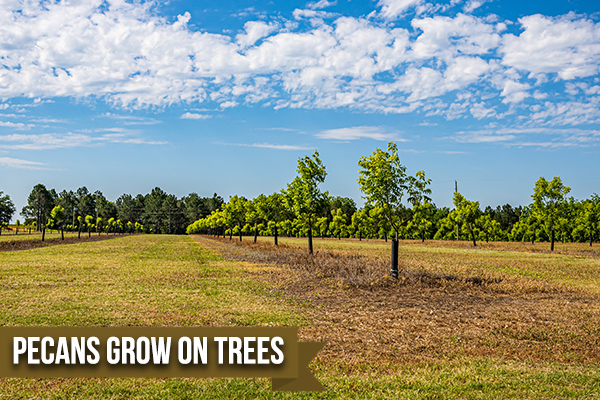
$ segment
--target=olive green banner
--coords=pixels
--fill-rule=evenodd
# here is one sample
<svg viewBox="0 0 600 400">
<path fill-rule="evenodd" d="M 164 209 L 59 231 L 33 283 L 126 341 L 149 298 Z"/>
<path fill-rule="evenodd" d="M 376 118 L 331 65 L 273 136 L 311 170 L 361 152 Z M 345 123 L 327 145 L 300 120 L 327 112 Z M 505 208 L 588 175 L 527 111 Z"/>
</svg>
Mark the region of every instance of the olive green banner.
<svg viewBox="0 0 600 400">
<path fill-rule="evenodd" d="M 241 377 L 271 377 L 273 390 L 288 391 L 317 391 L 325 390 L 308 369 L 308 365 L 325 343 L 297 341 L 297 327 L 126 327 L 104 328 L 26 327 L 1 327 L 0 332 L 0 377 Z"/>
</svg>

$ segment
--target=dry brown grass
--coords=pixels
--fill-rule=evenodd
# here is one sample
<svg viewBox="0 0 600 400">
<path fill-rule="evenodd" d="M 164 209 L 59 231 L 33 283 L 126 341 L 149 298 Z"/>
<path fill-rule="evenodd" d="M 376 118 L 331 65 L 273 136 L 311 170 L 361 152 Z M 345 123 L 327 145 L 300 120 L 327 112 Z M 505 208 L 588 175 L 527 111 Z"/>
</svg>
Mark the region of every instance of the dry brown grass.
<svg viewBox="0 0 600 400">
<path fill-rule="evenodd" d="M 308 256 L 304 247 L 281 244 L 278 248 L 267 242 L 252 243 L 202 237 L 195 237 L 202 245 L 219 252 L 228 259 L 254 263 L 265 267 L 252 269 L 253 277 L 268 282 L 273 287 L 272 294 L 301 304 L 312 325 L 301 329 L 303 340 L 327 341 L 328 345 L 319 357 L 327 364 L 343 361 L 347 365 L 391 365 L 407 362 L 445 360 L 466 356 L 487 356 L 509 360 L 548 361 L 570 363 L 596 363 L 600 361 L 600 297 L 596 293 L 546 280 L 493 269 L 470 268 L 469 263 L 486 264 L 493 253 L 504 249 L 498 243 L 491 249 L 479 248 L 452 268 L 439 268 L 463 253 L 453 253 L 452 245 L 446 247 L 450 252 L 431 244 L 425 253 L 421 244 L 412 252 L 405 247 L 401 248 L 403 273 L 398 281 L 388 278 L 388 259 L 381 248 L 371 249 L 363 242 L 358 249 L 349 246 L 347 251 L 338 241 L 331 243 L 338 249 L 320 249 L 316 256 Z M 511 254 L 511 269 L 527 268 L 528 258 Z M 591 275 L 590 268 L 580 267 Z"/>
</svg>

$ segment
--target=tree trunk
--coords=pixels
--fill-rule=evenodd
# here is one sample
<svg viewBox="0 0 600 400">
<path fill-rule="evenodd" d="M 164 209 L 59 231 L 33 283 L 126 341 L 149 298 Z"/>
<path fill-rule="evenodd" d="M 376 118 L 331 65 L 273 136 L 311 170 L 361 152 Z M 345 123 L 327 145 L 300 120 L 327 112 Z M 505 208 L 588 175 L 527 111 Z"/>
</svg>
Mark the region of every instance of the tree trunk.
<svg viewBox="0 0 600 400">
<path fill-rule="evenodd" d="M 278 237 L 277 226 L 275 223 L 274 230 L 274 243 L 277 247 L 278 243 Z"/>
<path fill-rule="evenodd" d="M 554 251 L 554 239 L 555 241 L 554 228 L 553 224 L 552 215 L 550 218 L 551 238 L 550 237 L 551 243 L 551 251 Z"/>
<path fill-rule="evenodd" d="M 42 227 L 42 243 L 45 239 L 45 227 Z"/>
<path fill-rule="evenodd" d="M 424 243 L 425 239 L 425 231 L 423 230 L 421 231 L 422 243 Z"/>
<path fill-rule="evenodd" d="M 391 275 L 392 277 L 397 279 L 398 277 L 398 240 L 399 239 L 396 238 L 392 239 L 391 254 Z"/>
<path fill-rule="evenodd" d="M 476 247 L 476 242 L 474 234 L 474 229 L 473 231 L 472 225 L 473 224 L 469 223 L 469 228 L 471 235 L 474 246 Z"/>
<path fill-rule="evenodd" d="M 91 231 L 89 225 L 88 226 L 88 237 L 91 237 Z"/>
<path fill-rule="evenodd" d="M 78 239 L 80 239 L 81 233 L 81 224 L 79 224 L 78 229 Z"/>
<path fill-rule="evenodd" d="M 363 240 L 362 239 L 362 233 L 359 229 L 359 241 Z"/>
<path fill-rule="evenodd" d="M 239 240 L 241 243 L 242 239 L 242 231 L 241 226 L 237 226 L 239 227 Z"/>
<path fill-rule="evenodd" d="M 384 239 L 386 243 L 387 241 L 387 234 L 388 233 L 384 232 Z"/>
<path fill-rule="evenodd" d="M 590 248 L 592 245 L 593 241 L 593 237 L 592 233 L 593 233 L 591 229 L 590 230 L 590 235 L 589 240 L 590 238 L 589 242 Z"/>
<path fill-rule="evenodd" d="M 310 219 L 309 217 L 308 224 L 308 240 L 309 254 L 313 254 L 313 250 L 312 235 L 312 228 Z"/>
<path fill-rule="evenodd" d="M 61 227 L 61 240 L 65 241 L 64 240 L 64 229 L 62 225 Z"/>
<path fill-rule="evenodd" d="M 257 241 L 258 231 L 257 226 L 255 226 L 254 233 L 254 243 L 258 242 Z"/>
</svg>

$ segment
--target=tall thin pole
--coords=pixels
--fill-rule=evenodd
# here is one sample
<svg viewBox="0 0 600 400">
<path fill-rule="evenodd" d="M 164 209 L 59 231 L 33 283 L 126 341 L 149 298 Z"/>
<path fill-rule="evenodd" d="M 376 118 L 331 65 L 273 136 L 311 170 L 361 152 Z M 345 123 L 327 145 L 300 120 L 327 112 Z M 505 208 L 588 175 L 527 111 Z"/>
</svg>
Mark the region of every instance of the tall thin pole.
<svg viewBox="0 0 600 400">
<path fill-rule="evenodd" d="M 456 239 L 458 242 L 459 238 L 459 227 L 457 222 L 456 227 Z M 457 193 L 457 182 L 455 179 L 455 193 Z"/>
</svg>

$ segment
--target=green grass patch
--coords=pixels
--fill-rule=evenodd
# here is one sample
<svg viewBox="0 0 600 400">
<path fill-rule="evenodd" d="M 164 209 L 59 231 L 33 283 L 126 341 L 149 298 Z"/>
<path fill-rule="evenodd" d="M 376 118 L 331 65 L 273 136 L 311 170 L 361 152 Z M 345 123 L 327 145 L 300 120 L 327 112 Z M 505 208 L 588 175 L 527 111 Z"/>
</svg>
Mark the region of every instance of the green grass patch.
<svg viewBox="0 0 600 400">
<path fill-rule="evenodd" d="M 213 326 L 217 325 L 264 326 L 310 326 L 310 320 L 304 312 L 314 307 L 311 301 L 299 304 L 272 290 L 266 283 L 250 279 L 246 271 L 254 266 L 239 262 L 226 261 L 185 236 L 163 235 L 137 235 L 106 241 L 60 245 L 29 250 L 0 253 L 0 326 Z M 374 359 L 367 363 L 352 364 L 339 360 L 327 363 L 318 359 L 311 365 L 317 377 L 328 389 L 322 393 L 272 393 L 269 379 L 0 379 L 0 398 L 33 398 L 56 399 L 70 398 L 151 399 L 293 398 L 420 399 L 477 399 L 600 398 L 600 364 L 593 364 L 511 361 L 488 357 L 453 356 L 432 361 L 389 365 Z M 592 257 L 580 257 L 569 254 L 548 254 L 486 249 L 467 249 L 403 244 L 401 248 L 402 263 L 456 274 L 483 269 L 496 273 L 562 283 L 598 291 L 599 262 Z M 386 258 L 390 244 L 352 241 L 315 240 L 316 249 L 328 247 L 344 251 L 360 251 Z M 305 239 L 284 239 L 284 243 L 306 245 Z M 526 340 L 540 340 L 534 334 Z"/>
<path fill-rule="evenodd" d="M 141 235 L 98 242 L 56 246 L 25 251 L 0 253 L 0 326 L 173 326 L 238 325 L 302 325 L 305 321 L 292 309 L 283 303 L 275 302 L 261 294 L 265 292 L 263 285 L 243 278 L 242 270 L 203 249 L 186 236 Z"/>
</svg>

